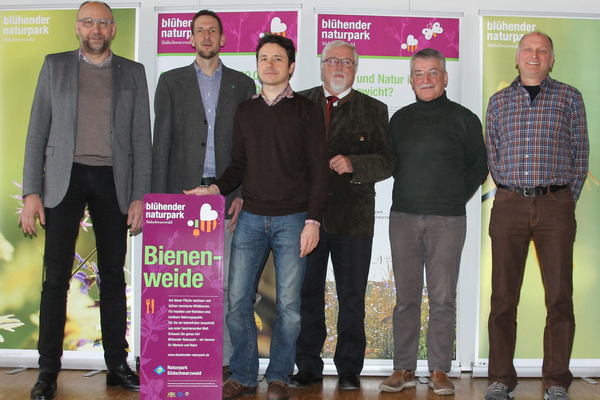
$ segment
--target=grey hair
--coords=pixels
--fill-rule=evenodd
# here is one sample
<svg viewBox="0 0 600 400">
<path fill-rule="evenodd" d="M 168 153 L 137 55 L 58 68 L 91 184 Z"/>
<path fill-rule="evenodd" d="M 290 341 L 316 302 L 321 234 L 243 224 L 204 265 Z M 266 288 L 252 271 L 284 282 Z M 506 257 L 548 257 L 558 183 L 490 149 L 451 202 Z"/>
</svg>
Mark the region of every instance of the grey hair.
<svg viewBox="0 0 600 400">
<path fill-rule="evenodd" d="M 554 57 L 555 55 L 553 46 L 553 42 L 549 35 L 546 34 L 540 31 L 535 31 L 529 33 L 525 35 L 520 39 L 516 54 L 518 55 L 520 53 L 522 41 L 524 40 L 524 38 L 530 35 L 536 34 L 540 35 L 544 37 L 549 41 L 551 49 L 551 56 Z"/>
<path fill-rule="evenodd" d="M 340 40 L 335 40 L 328 43 L 324 48 L 321 55 L 321 63 L 325 60 L 329 51 L 334 48 L 341 47 L 347 47 L 351 49 L 353 53 L 355 65 L 356 69 L 358 66 L 359 60 L 357 51 L 355 45 L 351 44 L 351 43 Z"/>
<path fill-rule="evenodd" d="M 435 49 L 430 48 L 426 48 L 419 51 L 412 56 L 410 62 L 410 68 L 411 74 L 413 68 L 414 60 L 418 58 L 427 59 L 438 59 L 441 63 L 443 70 L 442 72 L 446 72 L 446 62 L 445 58 L 441 52 Z"/>
</svg>

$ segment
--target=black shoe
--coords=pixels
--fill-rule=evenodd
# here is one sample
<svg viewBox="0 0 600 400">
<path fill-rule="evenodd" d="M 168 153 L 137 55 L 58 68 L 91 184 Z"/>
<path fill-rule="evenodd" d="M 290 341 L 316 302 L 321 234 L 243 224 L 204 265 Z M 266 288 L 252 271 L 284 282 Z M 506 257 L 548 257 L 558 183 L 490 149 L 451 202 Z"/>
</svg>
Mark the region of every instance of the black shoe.
<svg viewBox="0 0 600 400">
<path fill-rule="evenodd" d="M 322 383 L 323 379 L 322 377 L 320 378 L 309 372 L 304 371 L 300 371 L 295 375 L 291 376 L 289 384 L 289 387 L 293 388 L 302 389 L 307 388 L 314 384 Z"/>
<path fill-rule="evenodd" d="M 339 375 L 339 381 L 338 386 L 339 390 L 356 390 L 360 389 L 360 380 L 358 375 L 352 372 L 346 372 Z"/>
<path fill-rule="evenodd" d="M 57 390 L 57 378 L 58 374 L 49 372 L 41 371 L 35 384 L 30 393 L 31 399 L 36 400 L 48 400 L 54 398 Z"/>
<path fill-rule="evenodd" d="M 108 369 L 106 375 L 106 382 L 107 386 L 122 386 L 127 389 L 134 391 L 140 391 L 140 383 L 139 376 L 135 372 L 130 369 L 129 365 L 125 362 L 117 367 Z"/>
</svg>

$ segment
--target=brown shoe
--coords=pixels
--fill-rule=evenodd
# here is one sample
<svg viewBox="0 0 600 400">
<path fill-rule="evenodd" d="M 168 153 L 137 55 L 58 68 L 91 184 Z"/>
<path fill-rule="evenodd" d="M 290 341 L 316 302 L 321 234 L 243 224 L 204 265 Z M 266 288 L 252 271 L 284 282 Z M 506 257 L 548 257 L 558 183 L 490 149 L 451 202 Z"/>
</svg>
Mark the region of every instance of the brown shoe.
<svg viewBox="0 0 600 400">
<path fill-rule="evenodd" d="M 455 392 L 455 388 L 453 384 L 449 379 L 446 372 L 440 371 L 431 371 L 430 378 L 429 387 L 433 389 L 434 393 L 440 395 L 453 395 Z"/>
<path fill-rule="evenodd" d="M 288 389 L 288 385 L 282 382 L 278 381 L 273 381 L 268 384 L 267 394 L 266 399 L 269 400 L 288 400 L 289 398 Z"/>
<path fill-rule="evenodd" d="M 395 370 L 393 374 L 385 380 L 379 385 L 379 390 L 386 392 L 401 392 L 404 388 L 415 387 L 416 383 L 414 371 L 400 370 Z"/>
<path fill-rule="evenodd" d="M 235 381 L 231 380 L 227 380 L 223 386 L 222 391 L 222 397 L 224 400 L 233 399 L 242 396 L 254 395 L 256 392 L 256 386 L 250 387 L 246 387 Z"/>
</svg>

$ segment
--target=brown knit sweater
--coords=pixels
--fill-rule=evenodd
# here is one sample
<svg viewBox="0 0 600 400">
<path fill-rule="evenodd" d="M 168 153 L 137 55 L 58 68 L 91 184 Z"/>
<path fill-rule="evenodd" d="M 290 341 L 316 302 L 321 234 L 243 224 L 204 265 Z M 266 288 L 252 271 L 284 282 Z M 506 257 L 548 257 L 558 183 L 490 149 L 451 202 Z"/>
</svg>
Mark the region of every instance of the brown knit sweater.
<svg viewBox="0 0 600 400">
<path fill-rule="evenodd" d="M 307 211 L 307 219 L 321 221 L 327 198 L 328 160 L 325 143 L 324 118 L 321 106 L 294 92 L 294 98 L 285 98 L 269 108 L 262 97 L 248 100 L 240 104 L 235 114 L 232 158 L 232 162 L 216 183 L 221 193 L 225 195 L 232 191 L 243 182 L 242 193 L 244 200 L 243 209 L 253 214 L 269 216 L 281 216 Z"/>
</svg>

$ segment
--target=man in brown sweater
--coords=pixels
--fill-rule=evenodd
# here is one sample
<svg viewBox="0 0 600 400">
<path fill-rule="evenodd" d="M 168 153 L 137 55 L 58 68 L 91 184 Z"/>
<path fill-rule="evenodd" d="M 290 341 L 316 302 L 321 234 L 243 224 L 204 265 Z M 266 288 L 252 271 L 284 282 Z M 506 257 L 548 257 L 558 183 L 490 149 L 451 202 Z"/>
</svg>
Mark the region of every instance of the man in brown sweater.
<svg viewBox="0 0 600 400">
<path fill-rule="evenodd" d="M 276 400 L 288 399 L 289 374 L 293 373 L 296 341 L 300 330 L 300 293 L 306 266 L 306 257 L 319 242 L 319 228 L 327 196 L 327 161 L 323 114 L 319 105 L 292 91 L 289 81 L 295 66 L 295 49 L 292 40 L 276 35 L 269 35 L 262 38 L 257 47 L 257 65 L 260 80 L 263 86 L 260 94 L 240 104 L 234 120 L 234 140 L 231 164 L 212 186 L 184 192 L 188 194 L 228 194 L 242 183 L 243 207 L 239 215 L 232 245 L 229 280 L 229 307 L 227 322 L 233 346 L 233 354 L 230 360 L 231 378 L 223 385 L 223 400 L 255 392 L 257 383 L 258 357 L 253 302 L 262 270 L 271 248 L 274 254 L 277 295 L 277 317 L 271 342 L 270 361 L 266 376 L 268 383 L 267 399 Z"/>
</svg>

